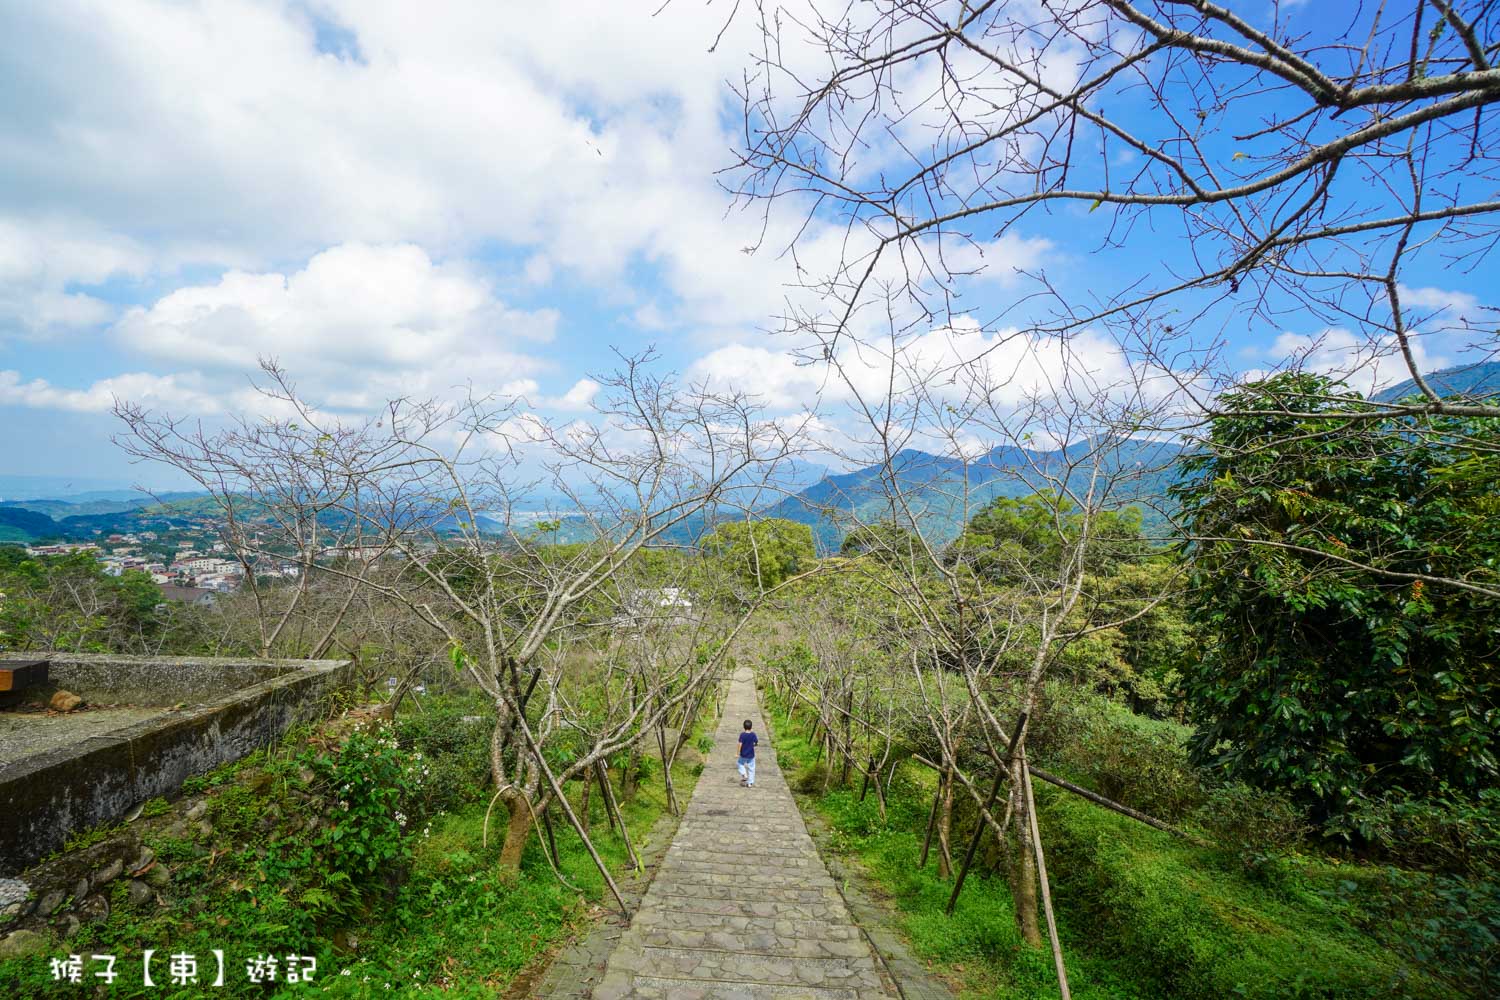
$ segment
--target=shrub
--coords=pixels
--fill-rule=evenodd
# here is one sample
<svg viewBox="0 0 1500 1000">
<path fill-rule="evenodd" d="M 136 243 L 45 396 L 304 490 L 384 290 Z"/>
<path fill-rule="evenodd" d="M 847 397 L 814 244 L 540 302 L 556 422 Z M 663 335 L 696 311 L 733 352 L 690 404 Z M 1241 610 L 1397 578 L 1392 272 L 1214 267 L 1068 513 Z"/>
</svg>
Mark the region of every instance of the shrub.
<svg viewBox="0 0 1500 1000">
<path fill-rule="evenodd" d="M 828 780 L 828 768 L 825 761 L 820 760 L 805 767 L 796 773 L 792 781 L 793 790 L 805 794 L 814 794 L 822 791 Z"/>
<path fill-rule="evenodd" d="M 1493 996 L 1500 987 L 1500 883 L 1493 876 L 1465 878 L 1448 874 L 1432 874 L 1384 868 L 1373 879 L 1341 881 L 1332 895 L 1361 914 L 1357 923 L 1372 936 L 1434 978 L 1469 996 Z"/>
<path fill-rule="evenodd" d="M 1033 744 L 1039 760 L 1056 767 L 1109 798 L 1169 822 L 1181 822 L 1206 800 L 1200 771 L 1189 762 L 1185 742 L 1187 727 L 1140 717 L 1098 695 L 1058 687 L 1049 689 L 1045 716 L 1039 719 L 1033 731 L 1046 735 Z"/>
<path fill-rule="evenodd" d="M 313 755 L 306 761 L 337 803 L 334 825 L 323 836 L 321 845 L 335 869 L 356 878 L 371 875 L 382 865 L 404 855 L 404 838 L 417 800 L 424 769 L 419 754 L 409 757 L 399 750 L 395 736 L 356 732 L 341 746 L 329 753 Z"/>
<path fill-rule="evenodd" d="M 1259 869 L 1270 859 L 1289 852 L 1301 845 L 1311 828 L 1301 810 L 1284 796 L 1236 782 L 1211 789 L 1194 817 L 1223 847 L 1236 850 L 1248 870 Z"/>
<path fill-rule="evenodd" d="M 1436 796 L 1422 798 L 1395 796 L 1364 803 L 1353 815 L 1353 822 L 1360 835 L 1388 860 L 1409 867 L 1481 875 L 1500 870 L 1500 789 L 1485 789 L 1473 799 L 1452 794 L 1446 786 Z"/>
</svg>

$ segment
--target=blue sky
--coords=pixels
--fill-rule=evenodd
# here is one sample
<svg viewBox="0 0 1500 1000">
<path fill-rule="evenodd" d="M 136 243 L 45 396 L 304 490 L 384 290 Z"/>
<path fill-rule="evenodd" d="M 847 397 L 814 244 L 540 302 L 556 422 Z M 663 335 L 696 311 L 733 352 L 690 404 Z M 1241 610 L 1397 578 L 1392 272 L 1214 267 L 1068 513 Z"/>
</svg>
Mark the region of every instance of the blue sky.
<svg viewBox="0 0 1500 1000">
<path fill-rule="evenodd" d="M 119 0 L 108 3 L 0 1 L 0 475 L 73 475 L 163 487 L 177 484 L 165 471 L 133 468 L 110 442 L 115 396 L 211 422 L 256 408 L 246 381 L 258 355 L 274 355 L 318 403 L 354 414 L 397 394 L 442 394 L 463 383 L 523 394 L 537 411 L 560 420 L 587 411 L 596 375 L 612 366 L 611 346 L 631 353 L 655 345 L 666 367 L 761 394 L 779 413 L 814 404 L 821 379 L 787 358 L 788 344 L 766 333 L 795 273 L 778 253 L 800 220 L 794 211 L 774 216 L 761 254 L 742 252 L 761 233 L 758 215 L 733 211 L 714 174 L 729 163 L 739 119 L 724 80 L 739 78 L 754 40 L 744 18 L 708 53 L 727 9 L 679 2 L 653 18 L 657 3 L 525 4 Z M 1021 294 L 1010 270 L 1043 267 L 1069 291 L 1135 275 L 1185 252 L 1176 233 L 1145 234 L 1126 252 L 1094 253 L 1102 218 L 1063 208 L 993 248 L 969 298 L 981 314 L 998 312 Z M 1491 268 L 1460 275 L 1426 263 L 1405 278 L 1436 308 L 1473 309 L 1494 283 Z M 1268 367 L 1288 336 L 1315 337 L 1319 330 L 1235 323 L 1232 315 L 1217 318 L 1244 368 Z M 826 259 L 837 229 L 813 227 L 806 250 L 813 263 Z M 1436 364 L 1460 353 L 1440 346 L 1427 359 Z"/>
</svg>

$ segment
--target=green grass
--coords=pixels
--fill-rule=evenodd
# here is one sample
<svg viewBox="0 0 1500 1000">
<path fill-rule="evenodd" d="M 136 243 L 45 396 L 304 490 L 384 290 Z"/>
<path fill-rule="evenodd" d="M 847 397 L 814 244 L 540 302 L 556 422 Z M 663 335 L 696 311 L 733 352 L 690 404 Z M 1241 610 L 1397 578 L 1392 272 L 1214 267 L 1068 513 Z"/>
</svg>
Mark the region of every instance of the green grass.
<svg viewBox="0 0 1500 1000">
<path fill-rule="evenodd" d="M 1257 878 L 1243 871 L 1232 856 L 1186 843 L 1044 785 L 1038 786 L 1039 815 L 1073 996 L 1083 1000 L 1150 998 L 1352 998 L 1452 996 L 1406 969 L 1375 941 L 1350 929 L 1349 916 L 1320 891 L 1351 873 L 1325 860 L 1302 858 L 1284 862 Z M 834 849 L 857 859 L 892 900 L 914 951 L 967 997 L 1028 1000 L 1059 996 L 1049 950 L 1024 946 L 1015 925 L 1007 880 L 994 873 L 971 874 L 952 918 L 944 914 L 952 883 L 937 876 L 935 850 L 925 870 L 916 867 L 934 783 L 930 775 L 907 766 L 893 786 L 887 823 L 882 824 L 873 794 L 860 803 L 857 790 L 834 790 L 813 802 L 832 827 Z M 815 753 L 798 728 L 777 713 L 777 750 L 788 772 L 811 763 Z"/>
<path fill-rule="evenodd" d="M 194 831 L 179 839 L 156 835 L 148 840 L 172 875 L 173 906 L 130 908 L 125 879 L 112 886 L 111 916 L 40 956 L 0 963 L 0 997 L 54 997 L 62 987 L 51 979 L 48 959 L 72 953 L 120 955 L 110 997 L 186 998 L 203 996 L 205 987 L 142 986 L 140 960 L 143 948 L 197 954 L 205 969 L 215 948 L 226 952 L 226 987 L 209 991 L 222 998 L 315 995 L 350 998 L 389 996 L 392 991 L 455 998 L 497 997 L 527 967 L 541 958 L 568 930 L 589 922 L 599 906 L 612 905 L 601 877 L 579 839 L 561 817 L 555 817 L 559 868 L 581 894 L 560 884 L 552 873 L 538 837 L 530 839 L 519 873 L 498 868 L 497 859 L 504 828 L 503 809 L 491 817 L 487 844 L 482 830 L 489 793 L 473 793 L 464 805 L 415 826 L 406 856 L 357 895 L 313 882 L 296 903 L 299 909 L 322 909 L 326 916 L 299 929 L 278 921 L 274 885 L 259 883 L 260 855 L 270 843 L 297 838 L 287 825 L 307 815 L 309 793 L 288 745 L 231 766 L 193 781 L 195 791 L 209 793 L 215 843 L 233 842 L 229 853 L 217 853 Z M 313 955 L 319 972 L 312 985 L 268 987 L 251 984 L 244 973 L 247 960 L 262 953 Z M 659 772 L 620 807 L 638 850 L 666 806 Z M 593 842 L 617 878 L 627 865 L 623 841 L 608 828 L 599 794 L 591 798 Z M 692 793 L 696 769 L 680 763 L 673 775 L 682 802 Z M 155 965 L 157 984 L 166 984 L 165 965 Z"/>
</svg>

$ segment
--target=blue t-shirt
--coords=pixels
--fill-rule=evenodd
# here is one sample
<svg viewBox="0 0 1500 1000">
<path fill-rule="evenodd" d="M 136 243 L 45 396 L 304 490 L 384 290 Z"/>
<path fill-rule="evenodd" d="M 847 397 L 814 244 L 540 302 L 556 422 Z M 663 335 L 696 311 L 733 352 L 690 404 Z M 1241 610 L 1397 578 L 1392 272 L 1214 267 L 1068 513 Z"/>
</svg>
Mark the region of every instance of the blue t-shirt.
<svg viewBox="0 0 1500 1000">
<path fill-rule="evenodd" d="M 758 737 L 753 731 L 744 731 L 739 734 L 740 756 L 743 759 L 753 759 L 755 756 L 755 748 L 758 742 Z"/>
</svg>

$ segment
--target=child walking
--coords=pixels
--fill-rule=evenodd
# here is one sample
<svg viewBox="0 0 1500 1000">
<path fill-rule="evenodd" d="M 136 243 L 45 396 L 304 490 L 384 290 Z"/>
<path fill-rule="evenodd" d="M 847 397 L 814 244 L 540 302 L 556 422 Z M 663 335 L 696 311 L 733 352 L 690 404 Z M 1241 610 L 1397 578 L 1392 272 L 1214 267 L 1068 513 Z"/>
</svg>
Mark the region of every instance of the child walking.
<svg viewBox="0 0 1500 1000">
<path fill-rule="evenodd" d="M 753 787 L 755 778 L 755 750 L 758 743 L 758 736 L 753 730 L 753 724 L 750 719 L 746 719 L 743 724 L 744 730 L 739 736 L 739 756 L 737 764 L 742 786 Z"/>
</svg>

